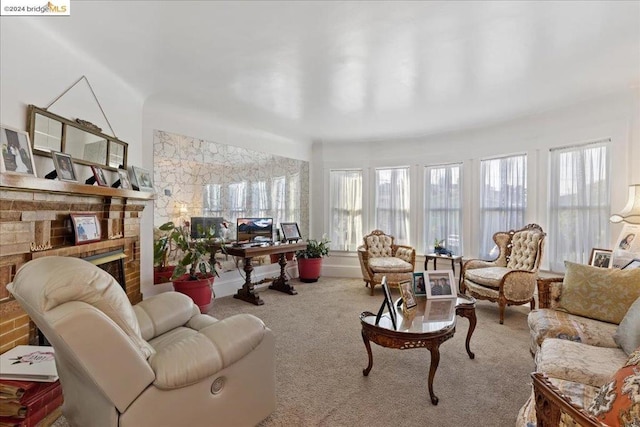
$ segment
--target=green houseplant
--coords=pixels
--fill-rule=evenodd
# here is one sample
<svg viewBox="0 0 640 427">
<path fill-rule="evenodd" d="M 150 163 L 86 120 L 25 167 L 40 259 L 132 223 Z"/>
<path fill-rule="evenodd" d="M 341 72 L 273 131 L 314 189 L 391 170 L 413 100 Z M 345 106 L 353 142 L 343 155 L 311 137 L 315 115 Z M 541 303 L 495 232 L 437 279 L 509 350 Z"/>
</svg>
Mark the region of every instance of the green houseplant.
<svg viewBox="0 0 640 427">
<path fill-rule="evenodd" d="M 167 231 L 170 242 L 181 255 L 171 277 L 175 290 L 191 297 L 203 313 L 207 312 L 214 296 L 212 287 L 215 277 L 219 277 L 216 260 L 212 255 L 213 247 L 217 242 L 210 230 L 204 230 L 205 239 L 191 239 L 189 224 L 177 226 L 171 221 L 160 226 L 160 230 Z"/>
<path fill-rule="evenodd" d="M 296 252 L 296 256 L 298 263 L 299 276 L 300 280 L 307 283 L 316 282 L 320 276 L 322 265 L 322 259 L 329 254 L 329 241 L 325 235 L 320 240 L 312 239 L 307 239 L 307 248 Z"/>
<path fill-rule="evenodd" d="M 170 236 L 169 230 L 164 225 L 154 230 L 154 284 L 159 284 L 168 282 L 173 274 L 175 266 L 169 265 L 169 261 L 171 254 L 175 252 Z"/>
</svg>

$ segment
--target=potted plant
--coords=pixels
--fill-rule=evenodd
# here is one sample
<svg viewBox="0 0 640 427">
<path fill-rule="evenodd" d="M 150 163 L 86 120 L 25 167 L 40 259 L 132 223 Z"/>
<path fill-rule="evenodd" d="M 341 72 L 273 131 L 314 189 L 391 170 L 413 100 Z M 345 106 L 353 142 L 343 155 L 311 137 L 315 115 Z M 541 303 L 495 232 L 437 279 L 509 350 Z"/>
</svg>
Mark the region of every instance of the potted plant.
<svg viewBox="0 0 640 427">
<path fill-rule="evenodd" d="M 307 239 L 307 245 L 306 249 L 297 251 L 296 256 L 298 263 L 299 277 L 301 281 L 307 283 L 316 282 L 320 276 L 323 257 L 328 255 L 329 251 L 329 245 L 330 241 L 324 235 L 321 240 Z"/>
<path fill-rule="evenodd" d="M 169 282 L 176 266 L 169 265 L 169 259 L 170 255 L 173 251 L 169 231 L 164 225 L 154 230 L 154 284 L 160 284 Z"/>
<path fill-rule="evenodd" d="M 211 247 L 217 242 L 210 230 L 205 230 L 205 237 L 201 239 L 192 239 L 190 235 L 190 229 L 188 225 L 176 226 L 172 221 L 162 225 L 161 229 L 170 231 L 169 238 L 171 242 L 182 255 L 177 264 L 171 277 L 175 290 L 191 297 L 199 308 L 202 313 L 206 313 L 210 307 L 214 295 L 212 286 L 215 278 L 218 274 L 216 261 L 212 254 L 216 250 Z"/>
</svg>

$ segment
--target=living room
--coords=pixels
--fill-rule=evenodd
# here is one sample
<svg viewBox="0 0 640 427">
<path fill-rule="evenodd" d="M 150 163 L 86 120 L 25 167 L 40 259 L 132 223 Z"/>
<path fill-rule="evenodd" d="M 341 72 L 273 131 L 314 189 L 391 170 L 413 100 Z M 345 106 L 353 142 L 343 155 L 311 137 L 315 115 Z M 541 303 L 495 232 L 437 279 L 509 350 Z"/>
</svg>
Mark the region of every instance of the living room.
<svg viewBox="0 0 640 427">
<path fill-rule="evenodd" d="M 368 296 L 355 248 L 364 236 L 376 228 L 376 172 L 401 169 L 408 179 L 406 225 L 398 242 L 415 247 L 420 267 L 435 238 L 456 240 L 457 253 L 467 259 L 487 255 L 492 235 L 481 222 L 481 177 L 485 161 L 519 157 L 524 165 L 525 202 L 516 228 L 535 222 L 548 234 L 540 270 L 562 273 L 564 259 L 586 264 L 592 248 L 613 249 L 623 226 L 607 220 L 626 205 L 629 185 L 640 183 L 640 76 L 638 2 L 562 2 L 545 6 L 528 3 L 447 4 L 439 2 L 358 4 L 350 2 L 207 4 L 189 4 L 181 18 L 174 21 L 169 10 L 158 8 L 156 21 L 147 2 L 125 6 L 111 2 L 88 4 L 72 1 L 69 17 L 1 17 L 0 123 L 25 131 L 28 104 L 44 107 L 56 100 L 51 110 L 65 117 L 80 117 L 109 130 L 128 143 L 128 163 L 154 172 L 158 131 L 299 161 L 308 164 L 308 217 L 299 219 L 304 238 L 329 235 L 335 245 L 323 263 L 322 278 L 348 280 Z M 554 151 L 591 145 L 607 147 L 607 175 L 606 218 L 596 236 L 581 240 L 582 252 L 574 258 L 563 255 L 550 208 Z M 443 165 L 460 166 L 460 218 L 457 230 L 434 236 L 427 231 L 425 169 Z M 344 241 L 340 241 L 332 217 L 331 185 L 332 171 L 360 171 L 362 194 L 361 229 Z M 143 300 L 171 288 L 153 285 L 153 229 L 159 225 L 154 201 L 146 201 L 140 213 L 140 290 Z M 213 285 L 217 299 L 232 295 L 242 282 L 236 271 L 224 273 Z M 185 203 L 190 216 L 202 216 L 199 206 L 174 191 L 171 200 L 177 207 Z M 39 178 L 54 168 L 49 157 L 34 156 Z M 210 28 L 208 44 L 198 44 L 195 28 Z M 510 308 L 519 321 L 525 330 L 528 308 Z M 86 76 L 98 101 L 84 82 L 55 100 L 81 76 Z M 369 307 L 353 311 L 378 310 L 381 295 L 379 288 Z M 488 304 L 485 321 L 497 320 L 497 307 Z M 269 276 L 275 267 L 258 268 L 258 278 Z M 219 59 L 203 58 L 202 49 L 210 49 Z M 162 198 L 166 187 L 158 186 L 155 192 Z"/>
</svg>

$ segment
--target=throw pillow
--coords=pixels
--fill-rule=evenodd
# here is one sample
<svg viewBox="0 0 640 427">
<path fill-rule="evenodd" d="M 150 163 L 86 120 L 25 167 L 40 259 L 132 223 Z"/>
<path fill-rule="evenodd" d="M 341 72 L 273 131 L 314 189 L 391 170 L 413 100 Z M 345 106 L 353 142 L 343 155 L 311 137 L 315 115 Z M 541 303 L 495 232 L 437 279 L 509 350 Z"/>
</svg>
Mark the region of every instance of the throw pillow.
<svg viewBox="0 0 640 427">
<path fill-rule="evenodd" d="M 628 355 L 636 348 L 640 347 L 640 298 L 638 298 L 632 305 L 620 323 L 614 335 L 614 340 Z"/>
<path fill-rule="evenodd" d="M 635 426 L 640 418 L 640 346 L 630 356 L 626 364 L 616 372 L 610 382 L 602 386 L 594 398 L 588 409 L 589 413 L 608 426 Z"/>
<path fill-rule="evenodd" d="M 607 269 L 565 261 L 566 270 L 559 302 L 559 308 L 573 314 L 616 324 L 620 323 L 631 305 L 640 295 L 640 269 L 621 270 L 617 269 Z"/>
</svg>

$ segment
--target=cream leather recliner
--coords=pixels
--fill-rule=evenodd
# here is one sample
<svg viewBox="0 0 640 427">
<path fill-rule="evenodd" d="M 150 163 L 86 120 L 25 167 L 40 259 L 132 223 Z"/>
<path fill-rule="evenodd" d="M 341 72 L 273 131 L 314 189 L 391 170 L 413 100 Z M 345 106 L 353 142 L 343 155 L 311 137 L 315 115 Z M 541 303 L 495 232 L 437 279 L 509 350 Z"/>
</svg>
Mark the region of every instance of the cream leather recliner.
<svg viewBox="0 0 640 427">
<path fill-rule="evenodd" d="M 151 297 L 132 307 L 122 288 L 111 275 L 84 260 L 68 257 L 45 257 L 28 262 L 18 271 L 8 289 L 54 347 L 56 364 L 64 396 L 63 413 L 72 426 L 128 426 L 253 426 L 268 416 L 275 408 L 274 336 L 258 317 L 247 314 L 238 314 L 223 320 L 201 314 L 190 298 L 180 293 L 170 292 Z"/>
</svg>

